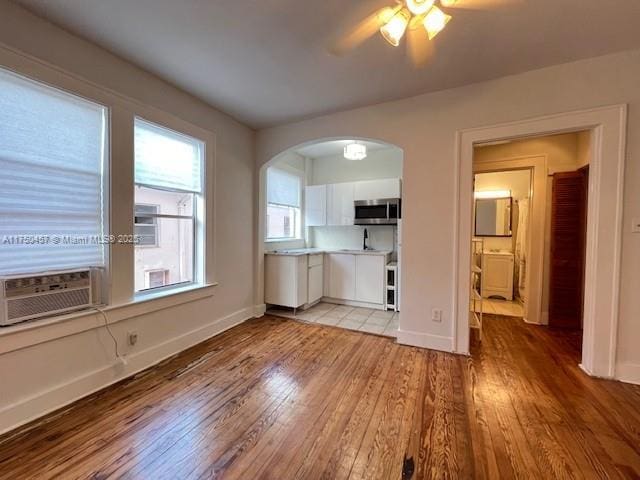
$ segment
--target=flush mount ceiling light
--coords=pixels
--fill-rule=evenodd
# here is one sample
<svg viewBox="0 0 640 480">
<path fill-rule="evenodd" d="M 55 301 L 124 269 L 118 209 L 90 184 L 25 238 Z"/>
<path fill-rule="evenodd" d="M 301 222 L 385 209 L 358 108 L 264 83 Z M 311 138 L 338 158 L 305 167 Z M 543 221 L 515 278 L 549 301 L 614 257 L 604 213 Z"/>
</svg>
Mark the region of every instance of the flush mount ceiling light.
<svg viewBox="0 0 640 480">
<path fill-rule="evenodd" d="M 366 145 L 353 142 L 349 144 L 344 147 L 344 157 L 345 159 L 357 161 L 358 160 L 362 160 L 367 157 L 367 150 Z"/>
<path fill-rule="evenodd" d="M 378 10 L 357 24 L 329 46 L 329 51 L 334 54 L 341 55 L 355 48 L 379 31 L 383 38 L 394 47 L 400 46 L 403 36 L 407 35 L 407 42 L 408 52 L 415 66 L 424 66 L 434 53 L 432 41 L 447 25 L 452 18 L 450 13 L 457 8 L 473 10 L 521 4 L 524 0 L 395 0 L 396 4 Z"/>
</svg>

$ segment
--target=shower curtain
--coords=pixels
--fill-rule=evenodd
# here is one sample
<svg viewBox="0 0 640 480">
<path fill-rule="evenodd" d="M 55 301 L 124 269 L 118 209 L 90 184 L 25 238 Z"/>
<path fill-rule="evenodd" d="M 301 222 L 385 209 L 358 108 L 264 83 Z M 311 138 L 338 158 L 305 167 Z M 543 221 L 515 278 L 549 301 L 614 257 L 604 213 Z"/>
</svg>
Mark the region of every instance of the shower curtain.
<svg viewBox="0 0 640 480">
<path fill-rule="evenodd" d="M 523 302 L 525 301 L 527 293 L 525 287 L 525 283 L 527 267 L 527 260 L 526 256 L 527 246 L 528 224 L 529 208 L 529 199 L 525 199 L 518 200 L 518 221 L 516 237 L 515 252 L 515 277 L 517 288 L 517 294 Z"/>
</svg>

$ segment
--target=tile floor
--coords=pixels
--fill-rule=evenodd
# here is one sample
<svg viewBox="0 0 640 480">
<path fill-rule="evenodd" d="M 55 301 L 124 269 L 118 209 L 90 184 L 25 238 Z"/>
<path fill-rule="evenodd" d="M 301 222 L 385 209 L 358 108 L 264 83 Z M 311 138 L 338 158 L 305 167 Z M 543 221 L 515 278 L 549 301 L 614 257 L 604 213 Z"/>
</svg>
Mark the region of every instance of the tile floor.
<svg viewBox="0 0 640 480">
<path fill-rule="evenodd" d="M 523 305 L 519 302 L 494 299 L 484 299 L 483 304 L 483 313 L 514 317 L 524 317 L 524 312 Z"/>
<path fill-rule="evenodd" d="M 269 314 L 302 320 L 309 322 L 340 327 L 347 329 L 393 337 L 397 337 L 397 332 L 399 325 L 398 313 L 387 311 L 333 304 L 322 302 L 306 310 L 299 310 L 295 316 L 292 309 L 271 308 L 266 312 Z"/>
</svg>

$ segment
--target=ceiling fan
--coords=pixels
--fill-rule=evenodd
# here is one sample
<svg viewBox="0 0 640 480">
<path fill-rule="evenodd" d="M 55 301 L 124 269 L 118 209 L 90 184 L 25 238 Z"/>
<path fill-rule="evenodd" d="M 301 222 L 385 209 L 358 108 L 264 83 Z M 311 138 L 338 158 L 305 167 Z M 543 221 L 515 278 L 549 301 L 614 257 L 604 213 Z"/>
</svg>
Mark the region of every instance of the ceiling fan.
<svg viewBox="0 0 640 480">
<path fill-rule="evenodd" d="M 408 52 L 414 64 L 419 67 L 425 65 L 432 55 L 434 50 L 432 41 L 447 25 L 452 18 L 453 9 L 483 9 L 519 3 L 525 0 L 395 0 L 397 4 L 381 8 L 359 22 L 346 33 L 331 44 L 329 48 L 330 52 L 336 55 L 342 55 L 358 46 L 377 32 L 392 46 L 398 47 L 406 33 Z"/>
</svg>

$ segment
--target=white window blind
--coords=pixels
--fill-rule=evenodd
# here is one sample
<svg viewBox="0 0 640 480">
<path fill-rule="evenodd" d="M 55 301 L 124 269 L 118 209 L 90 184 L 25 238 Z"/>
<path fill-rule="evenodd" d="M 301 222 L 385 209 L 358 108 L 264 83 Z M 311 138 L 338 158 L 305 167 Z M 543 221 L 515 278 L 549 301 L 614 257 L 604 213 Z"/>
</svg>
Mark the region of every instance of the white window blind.
<svg viewBox="0 0 640 480">
<path fill-rule="evenodd" d="M 203 142 L 155 125 L 140 119 L 135 119 L 135 183 L 151 187 L 186 191 L 198 193 L 202 193 L 202 162 L 204 147 Z"/>
<path fill-rule="evenodd" d="M 102 106 L 0 69 L 0 274 L 16 274 L 90 266 L 104 266 L 103 223 L 103 176 L 105 156 L 106 122 L 106 109 Z"/>
<path fill-rule="evenodd" d="M 301 182 L 298 176 L 276 168 L 268 168 L 267 177 L 267 201 L 269 204 L 292 207 L 299 208 L 301 201 Z"/>
</svg>

